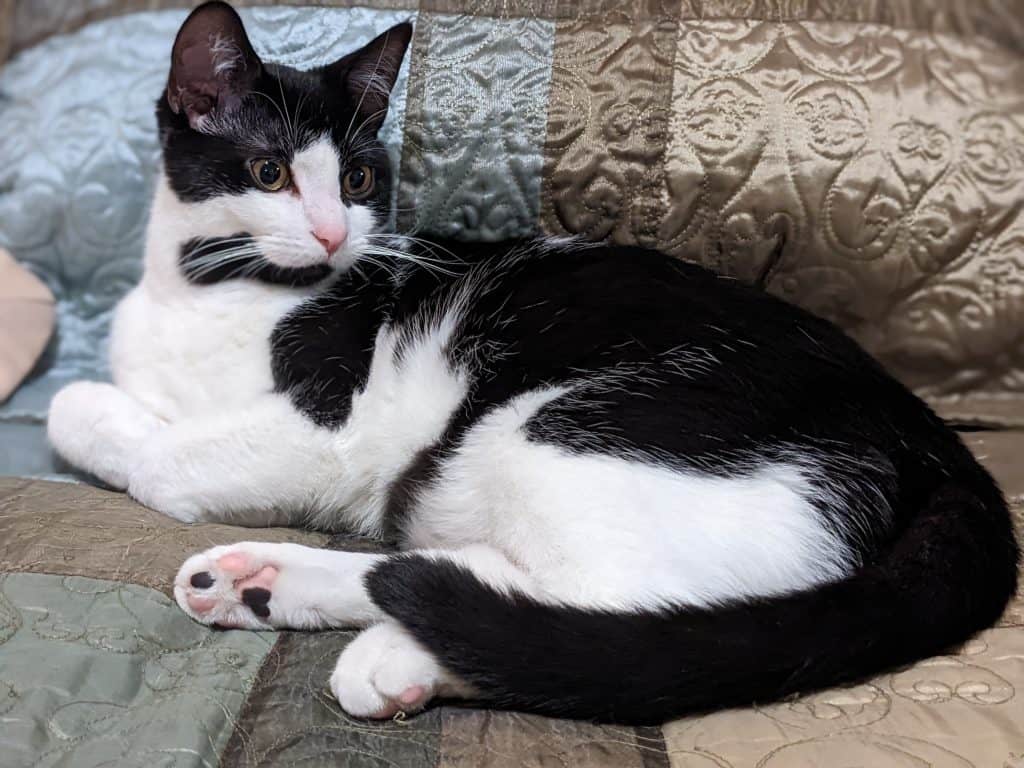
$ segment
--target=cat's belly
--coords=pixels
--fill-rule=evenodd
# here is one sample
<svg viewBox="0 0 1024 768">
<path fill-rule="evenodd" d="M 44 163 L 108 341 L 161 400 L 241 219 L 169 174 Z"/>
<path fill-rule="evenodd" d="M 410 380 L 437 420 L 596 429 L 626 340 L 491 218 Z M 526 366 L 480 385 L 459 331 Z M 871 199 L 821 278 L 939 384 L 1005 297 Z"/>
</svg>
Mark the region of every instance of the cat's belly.
<svg viewBox="0 0 1024 768">
<path fill-rule="evenodd" d="M 199 293 L 165 298 L 153 296 L 144 285 L 138 286 L 117 305 L 111 340 L 111 365 L 114 382 L 166 421 L 174 421 L 239 407 L 273 390 L 270 357 L 270 335 L 276 323 L 302 299 L 298 295 L 256 286 L 210 286 Z"/>
</svg>

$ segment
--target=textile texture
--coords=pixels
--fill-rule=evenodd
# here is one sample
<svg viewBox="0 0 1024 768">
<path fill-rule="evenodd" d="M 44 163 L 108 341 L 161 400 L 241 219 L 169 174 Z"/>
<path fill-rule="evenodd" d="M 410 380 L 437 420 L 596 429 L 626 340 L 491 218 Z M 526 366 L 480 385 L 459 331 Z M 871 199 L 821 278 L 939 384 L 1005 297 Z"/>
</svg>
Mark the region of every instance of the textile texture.
<svg viewBox="0 0 1024 768">
<path fill-rule="evenodd" d="M 1024 410 L 1024 0 L 381 0 L 249 1 L 243 15 L 260 54 L 304 68 L 328 61 L 400 20 L 413 18 L 417 30 L 383 135 L 398 171 L 397 225 L 470 239 L 494 239 L 536 231 L 650 245 L 752 282 L 836 321 L 951 420 L 996 428 L 967 434 L 971 447 L 995 473 L 1024 524 Z M 170 44 L 190 2 L 169 0 L 0 0 L 0 108 L 0 244 L 33 270 L 57 296 L 58 331 L 33 377 L 0 407 L 0 473 L 23 478 L 0 480 L 0 759 L 4 766 L 273 766 L 284 765 L 657 768 L 765 768 L 832 765 L 1024 768 L 1024 599 L 1015 600 L 999 625 L 954 652 L 856 685 L 769 705 L 687 718 L 652 729 L 603 726 L 444 705 L 404 721 L 373 723 L 347 718 L 325 688 L 329 670 L 352 633 L 226 633 L 190 624 L 169 600 L 170 580 L 186 554 L 217 544 L 252 538 L 343 548 L 378 548 L 379 544 L 292 530 L 178 525 L 121 496 L 80 484 L 24 478 L 68 476 L 46 447 L 43 425 L 52 392 L 72 378 L 106 378 L 105 345 L 112 307 L 138 276 L 148 201 L 158 160 L 153 104 L 165 81 Z"/>
</svg>

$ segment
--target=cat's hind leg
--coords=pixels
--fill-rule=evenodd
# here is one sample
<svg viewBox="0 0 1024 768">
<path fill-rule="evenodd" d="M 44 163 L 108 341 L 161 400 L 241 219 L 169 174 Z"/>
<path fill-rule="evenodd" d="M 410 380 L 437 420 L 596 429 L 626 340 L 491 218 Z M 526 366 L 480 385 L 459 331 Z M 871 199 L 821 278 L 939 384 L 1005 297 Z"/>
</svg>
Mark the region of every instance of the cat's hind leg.
<svg viewBox="0 0 1024 768">
<path fill-rule="evenodd" d="M 408 631 L 397 622 L 388 619 L 365 630 L 344 648 L 330 680 L 330 687 L 344 710 L 352 716 L 379 719 L 392 718 L 397 712 L 409 713 L 421 710 L 433 697 L 471 697 L 474 692 L 472 688 L 442 666 L 435 656 L 416 641 Z"/>
<path fill-rule="evenodd" d="M 364 631 L 343 650 L 330 681 L 330 687 L 344 710 L 355 717 L 390 718 L 397 712 L 415 712 L 422 708 L 434 697 L 469 697 L 474 695 L 473 687 L 443 666 L 436 656 L 416 640 L 409 628 L 390 618 Z M 401 579 L 411 569 L 402 567 L 407 563 L 414 568 L 417 561 L 439 561 L 466 573 L 499 592 L 528 594 L 537 591 L 532 579 L 497 550 L 484 544 L 454 550 L 417 550 L 390 557 L 372 569 L 363 582 L 375 581 L 379 588 L 403 589 Z M 400 576 L 393 580 L 387 571 L 397 570 Z M 463 621 L 473 623 L 473 616 L 464 616 Z M 420 588 L 431 590 L 431 584 L 420 584 Z"/>
<path fill-rule="evenodd" d="M 372 601 L 366 586 L 367 577 L 383 564 L 401 565 L 405 559 L 441 561 L 472 574 L 478 581 L 501 591 L 536 592 L 530 578 L 497 550 L 480 544 L 456 550 L 420 550 L 389 556 L 315 549 L 298 545 L 249 542 L 213 548 L 188 559 L 175 578 L 174 593 L 181 608 L 200 622 L 228 627 L 262 629 L 290 627 L 306 629 L 373 625 L 353 640 L 341 654 L 329 682 L 333 692 L 346 712 L 357 717 L 384 718 L 421 709 L 435 696 L 471 696 L 474 689 L 442 666 L 435 655 L 425 649 L 406 628 L 390 618 Z M 378 574 L 377 583 L 388 580 L 387 574 Z"/>
<path fill-rule="evenodd" d="M 174 583 L 175 597 L 181 608 L 199 622 L 233 628 L 265 629 L 276 628 L 312 629 L 361 626 L 383 619 L 384 615 L 370 601 L 362 582 L 365 573 L 386 556 L 319 549 L 287 543 L 243 542 L 234 545 L 214 547 L 189 558 L 179 570 Z"/>
<path fill-rule="evenodd" d="M 75 467 L 91 474 L 116 489 L 125 490 L 138 463 L 143 447 L 165 424 L 132 396 L 112 384 L 82 380 L 65 386 L 54 397 L 50 405 L 47 425 L 48 439 L 59 455 Z"/>
</svg>

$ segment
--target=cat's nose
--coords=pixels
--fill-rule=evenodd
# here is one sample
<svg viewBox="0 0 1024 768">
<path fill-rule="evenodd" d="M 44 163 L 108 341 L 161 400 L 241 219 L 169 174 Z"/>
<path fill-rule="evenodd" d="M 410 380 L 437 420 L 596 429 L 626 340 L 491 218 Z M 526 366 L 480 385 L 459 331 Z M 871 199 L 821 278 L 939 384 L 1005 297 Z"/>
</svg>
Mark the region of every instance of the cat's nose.
<svg viewBox="0 0 1024 768">
<path fill-rule="evenodd" d="M 347 239 L 347 229 L 343 226 L 335 225 L 333 226 L 325 226 L 316 228 L 312 233 L 317 240 L 324 248 L 328 256 L 336 252 Z"/>
</svg>

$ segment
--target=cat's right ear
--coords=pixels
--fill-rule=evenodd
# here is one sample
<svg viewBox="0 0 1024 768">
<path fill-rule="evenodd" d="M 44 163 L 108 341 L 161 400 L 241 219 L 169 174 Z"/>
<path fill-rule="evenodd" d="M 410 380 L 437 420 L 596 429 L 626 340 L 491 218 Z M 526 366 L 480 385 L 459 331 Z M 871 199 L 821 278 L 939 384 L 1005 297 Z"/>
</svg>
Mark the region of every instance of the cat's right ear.
<svg viewBox="0 0 1024 768">
<path fill-rule="evenodd" d="M 202 130 L 206 117 L 236 108 L 244 95 L 250 91 L 262 70 L 262 64 L 247 36 L 240 18 L 233 8 L 222 2 L 208 2 L 195 9 L 184 22 L 174 42 L 166 97 L 171 110 L 176 113 L 184 113 L 193 129 Z"/>
</svg>

